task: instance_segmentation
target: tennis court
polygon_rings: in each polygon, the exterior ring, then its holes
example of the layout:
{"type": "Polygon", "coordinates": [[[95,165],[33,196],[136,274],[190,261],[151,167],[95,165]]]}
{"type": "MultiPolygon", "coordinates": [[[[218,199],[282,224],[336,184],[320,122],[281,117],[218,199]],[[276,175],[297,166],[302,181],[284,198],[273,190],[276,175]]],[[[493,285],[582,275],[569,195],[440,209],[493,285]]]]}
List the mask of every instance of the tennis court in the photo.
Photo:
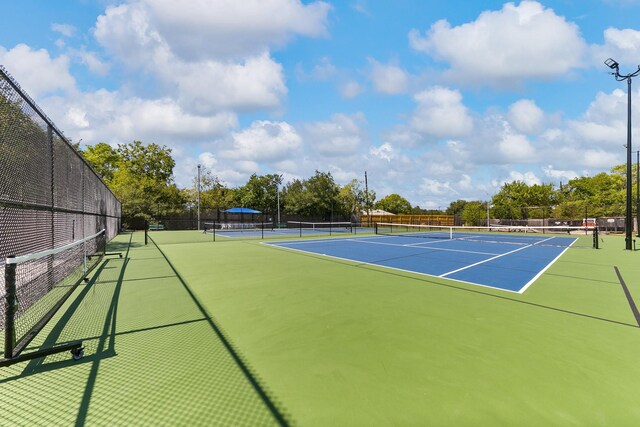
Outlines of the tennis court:
{"type": "Polygon", "coordinates": [[[363,263],[423,274],[514,292],[522,293],[567,250],[574,245],[582,247],[577,236],[527,233],[491,232],[473,232],[477,228],[404,226],[402,232],[345,239],[325,239],[267,243],[275,246],[363,263]],[[456,236],[451,234],[455,228],[456,236]]]}
{"type": "MultiPolygon", "coordinates": [[[[198,231],[160,231],[150,233],[147,246],[142,232],[121,234],[107,245],[107,252],[122,252],[123,258],[107,256],[28,347],[27,352],[81,339],[86,353],[77,362],[64,352],[0,369],[0,419],[11,425],[111,425],[135,423],[149,425],[370,425],[591,425],[594,419],[605,425],[625,425],[640,418],[636,400],[640,371],[637,362],[640,330],[613,268],[617,265],[633,296],[640,294],[640,271],[636,252],[624,251],[622,238],[604,235],[601,249],[569,248],[522,294],[441,277],[264,244],[262,240],[246,239],[213,242],[210,236],[198,231]]],[[[336,247],[352,248],[360,237],[345,235],[325,239],[292,237],[287,243],[336,240],[336,247]]],[[[411,238],[368,234],[363,240],[411,244],[411,238]]],[[[450,245],[444,241],[426,246],[450,245]]],[[[429,240],[422,238],[418,250],[429,240]]]]}

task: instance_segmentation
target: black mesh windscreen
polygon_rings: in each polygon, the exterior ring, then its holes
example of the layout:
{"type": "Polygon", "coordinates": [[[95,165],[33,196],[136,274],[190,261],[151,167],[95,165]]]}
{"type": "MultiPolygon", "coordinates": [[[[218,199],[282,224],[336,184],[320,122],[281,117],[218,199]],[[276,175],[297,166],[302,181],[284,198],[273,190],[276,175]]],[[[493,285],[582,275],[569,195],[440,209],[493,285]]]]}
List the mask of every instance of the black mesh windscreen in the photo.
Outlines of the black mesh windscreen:
{"type": "Polygon", "coordinates": [[[85,248],[87,252],[89,265],[99,259],[92,254],[103,251],[105,244],[118,233],[120,225],[121,205],[114,195],[64,136],[0,65],[0,338],[4,339],[5,317],[5,280],[6,258],[10,256],[20,256],[62,247],[82,240],[104,229],[103,236],[58,254],[16,265],[17,310],[14,319],[17,342],[32,330],[69,289],[78,282],[85,270],[85,248]]]}

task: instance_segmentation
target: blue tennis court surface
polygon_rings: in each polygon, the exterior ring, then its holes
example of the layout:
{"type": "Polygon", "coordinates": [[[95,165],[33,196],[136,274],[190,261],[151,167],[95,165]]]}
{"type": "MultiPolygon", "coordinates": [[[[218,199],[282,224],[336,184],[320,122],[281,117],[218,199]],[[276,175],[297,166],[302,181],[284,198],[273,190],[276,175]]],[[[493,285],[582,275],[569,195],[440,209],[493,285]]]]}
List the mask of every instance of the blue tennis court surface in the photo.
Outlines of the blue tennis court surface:
{"type": "Polygon", "coordinates": [[[321,239],[280,242],[270,242],[265,244],[316,254],[449,279],[514,292],[522,293],[576,241],[575,237],[563,236],[533,236],[521,239],[515,242],[501,242],[494,239],[434,239],[415,237],[378,235],[341,239],[321,239]]]}

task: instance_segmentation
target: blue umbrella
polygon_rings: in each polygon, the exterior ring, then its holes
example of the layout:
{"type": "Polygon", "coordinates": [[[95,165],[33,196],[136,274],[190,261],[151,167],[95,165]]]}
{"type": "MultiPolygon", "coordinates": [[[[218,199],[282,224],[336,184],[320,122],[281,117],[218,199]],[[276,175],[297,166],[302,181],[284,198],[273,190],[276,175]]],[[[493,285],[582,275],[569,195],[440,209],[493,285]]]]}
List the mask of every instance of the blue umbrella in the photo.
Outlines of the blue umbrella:
{"type": "Polygon", "coordinates": [[[237,207],[236,207],[228,209],[224,212],[231,213],[236,213],[245,214],[243,213],[252,214],[259,214],[262,212],[260,211],[249,208],[237,207]]]}

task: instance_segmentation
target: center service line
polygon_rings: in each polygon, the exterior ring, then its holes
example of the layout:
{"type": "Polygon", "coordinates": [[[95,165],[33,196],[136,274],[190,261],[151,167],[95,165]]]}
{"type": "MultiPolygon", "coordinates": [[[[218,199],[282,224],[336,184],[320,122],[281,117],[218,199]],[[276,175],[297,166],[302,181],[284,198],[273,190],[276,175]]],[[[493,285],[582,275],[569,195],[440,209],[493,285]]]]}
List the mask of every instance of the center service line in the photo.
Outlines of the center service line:
{"type": "Polygon", "coordinates": [[[473,267],[483,263],[485,263],[503,256],[508,255],[527,248],[531,247],[549,240],[553,239],[555,237],[550,237],[534,244],[527,245],[511,251],[501,254],[473,264],[445,273],[438,276],[439,277],[445,277],[451,274],[473,267]]]}

